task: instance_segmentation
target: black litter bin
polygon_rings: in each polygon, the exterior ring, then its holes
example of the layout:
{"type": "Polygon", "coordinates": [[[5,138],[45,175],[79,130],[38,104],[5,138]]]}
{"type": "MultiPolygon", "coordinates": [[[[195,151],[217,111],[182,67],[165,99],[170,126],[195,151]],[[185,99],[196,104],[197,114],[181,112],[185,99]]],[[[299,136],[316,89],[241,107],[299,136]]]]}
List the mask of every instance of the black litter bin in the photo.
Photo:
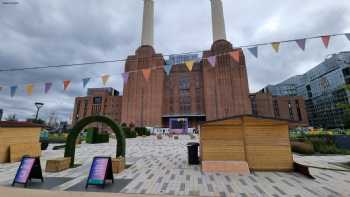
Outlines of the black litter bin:
{"type": "Polygon", "coordinates": [[[200,144],[195,142],[191,142],[187,144],[188,152],[188,159],[189,165],[198,165],[200,163],[199,160],[198,152],[198,148],[200,144]]]}

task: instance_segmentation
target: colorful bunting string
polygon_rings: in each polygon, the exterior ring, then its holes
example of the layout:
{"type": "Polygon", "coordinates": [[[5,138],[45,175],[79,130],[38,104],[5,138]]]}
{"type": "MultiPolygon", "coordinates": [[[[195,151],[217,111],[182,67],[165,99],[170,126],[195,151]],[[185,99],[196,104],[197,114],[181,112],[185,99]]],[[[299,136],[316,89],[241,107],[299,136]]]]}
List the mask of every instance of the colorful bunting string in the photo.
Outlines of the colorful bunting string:
{"type": "Polygon", "coordinates": [[[65,80],[63,81],[64,87],[64,91],[66,91],[71,81],[69,80],[65,80]]]}
{"type": "Polygon", "coordinates": [[[240,52],[237,50],[235,51],[230,52],[230,55],[232,59],[238,63],[240,63],[240,52]]]}
{"type": "Polygon", "coordinates": [[[49,92],[52,86],[52,83],[50,82],[48,82],[46,83],[45,84],[44,91],[46,95],[48,92],[49,92]]]}
{"type": "Polygon", "coordinates": [[[214,67],[215,67],[216,63],[216,56],[209,56],[211,57],[207,57],[209,58],[207,59],[211,66],[214,67]]]}
{"type": "Polygon", "coordinates": [[[304,52],[306,44],[306,39],[299,39],[297,40],[296,41],[296,42],[300,49],[302,49],[304,52]]]}
{"type": "Polygon", "coordinates": [[[168,76],[169,76],[171,72],[172,66],[171,64],[166,64],[168,65],[164,65],[164,70],[168,76]]]}
{"type": "Polygon", "coordinates": [[[190,72],[192,71],[193,67],[195,61],[191,60],[192,61],[187,61],[185,62],[186,66],[190,72]]]}
{"type": "Polygon", "coordinates": [[[11,86],[10,89],[10,96],[13,97],[15,96],[17,90],[17,86],[11,86]]]}
{"type": "Polygon", "coordinates": [[[279,52],[280,42],[274,42],[271,44],[276,53],[278,53],[279,52]]]}
{"type": "Polygon", "coordinates": [[[121,74],[123,79],[124,84],[126,84],[128,82],[129,74],[128,72],[124,73],[121,74]]]}
{"type": "Polygon", "coordinates": [[[83,80],[82,78],[83,84],[83,88],[85,88],[89,82],[91,78],[84,78],[83,80]]]}
{"type": "Polygon", "coordinates": [[[256,46],[254,47],[248,48],[248,49],[252,55],[254,55],[255,58],[258,58],[258,47],[256,46]]]}
{"type": "Polygon", "coordinates": [[[105,86],[110,76],[108,75],[103,75],[101,78],[103,85],[105,86]]]}
{"type": "Polygon", "coordinates": [[[26,87],[26,91],[28,96],[32,96],[33,90],[33,84],[27,84],[26,87]]]}
{"type": "Polygon", "coordinates": [[[143,71],[143,75],[147,82],[149,80],[151,72],[151,68],[147,68],[142,70],[143,71]]]}
{"type": "Polygon", "coordinates": [[[325,48],[328,48],[330,39],[330,36],[326,35],[328,36],[323,36],[321,37],[323,44],[324,44],[325,48]]]}

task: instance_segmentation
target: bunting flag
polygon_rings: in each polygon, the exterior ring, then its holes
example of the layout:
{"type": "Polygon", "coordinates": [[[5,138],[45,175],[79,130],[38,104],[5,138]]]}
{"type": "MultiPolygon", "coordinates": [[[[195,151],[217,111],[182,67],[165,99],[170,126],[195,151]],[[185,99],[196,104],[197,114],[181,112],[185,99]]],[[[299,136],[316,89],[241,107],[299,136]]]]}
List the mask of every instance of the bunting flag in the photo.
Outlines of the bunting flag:
{"type": "Polygon", "coordinates": [[[169,76],[171,72],[172,66],[171,64],[166,64],[168,65],[164,65],[164,69],[167,75],[169,76]]]}
{"type": "Polygon", "coordinates": [[[254,47],[248,48],[249,51],[257,58],[258,58],[258,47],[256,46],[254,47]]]}
{"type": "Polygon", "coordinates": [[[129,74],[128,72],[124,73],[121,74],[123,79],[124,84],[126,84],[128,82],[129,74]]]}
{"type": "Polygon", "coordinates": [[[278,53],[279,52],[280,42],[274,42],[271,44],[276,53],[278,53]]]}
{"type": "Polygon", "coordinates": [[[2,88],[4,87],[0,86],[0,92],[4,89],[2,88]]]}
{"type": "Polygon", "coordinates": [[[147,68],[142,70],[144,78],[147,80],[145,81],[148,81],[150,77],[151,72],[151,68],[147,68]]]}
{"type": "Polygon", "coordinates": [[[63,81],[64,87],[64,91],[66,91],[71,81],[69,80],[65,80],[63,81]]]}
{"type": "Polygon", "coordinates": [[[186,66],[190,72],[192,71],[193,67],[195,61],[191,60],[192,61],[187,61],[185,62],[186,66]]]}
{"type": "Polygon", "coordinates": [[[82,78],[83,84],[83,88],[85,88],[89,82],[91,78],[84,78],[83,80],[82,78]]]}
{"type": "Polygon", "coordinates": [[[48,82],[46,83],[45,84],[44,91],[46,95],[48,92],[49,92],[52,86],[52,83],[50,82],[48,82]]]}
{"type": "Polygon", "coordinates": [[[345,35],[350,42],[350,33],[346,33],[345,35]]]}
{"type": "Polygon", "coordinates": [[[103,85],[105,86],[110,76],[108,75],[104,75],[101,77],[103,85]]]}
{"type": "Polygon", "coordinates": [[[11,86],[10,89],[10,93],[11,97],[14,97],[16,93],[17,89],[17,86],[11,86]]]}
{"type": "Polygon", "coordinates": [[[216,63],[216,56],[211,56],[207,58],[208,62],[210,63],[212,67],[215,67],[216,63]]]}
{"type": "Polygon", "coordinates": [[[323,36],[321,37],[323,44],[324,44],[325,48],[328,48],[330,39],[330,37],[328,34],[327,36],[323,36]]]}
{"type": "Polygon", "coordinates": [[[302,49],[304,52],[306,44],[306,39],[298,39],[300,40],[295,40],[300,49],[302,49]]]}
{"type": "Polygon", "coordinates": [[[26,87],[26,91],[29,97],[30,96],[31,96],[33,92],[33,84],[27,84],[26,87]]]}
{"type": "Polygon", "coordinates": [[[240,63],[240,52],[237,50],[235,51],[230,52],[230,55],[232,59],[238,63],[240,63]]]}

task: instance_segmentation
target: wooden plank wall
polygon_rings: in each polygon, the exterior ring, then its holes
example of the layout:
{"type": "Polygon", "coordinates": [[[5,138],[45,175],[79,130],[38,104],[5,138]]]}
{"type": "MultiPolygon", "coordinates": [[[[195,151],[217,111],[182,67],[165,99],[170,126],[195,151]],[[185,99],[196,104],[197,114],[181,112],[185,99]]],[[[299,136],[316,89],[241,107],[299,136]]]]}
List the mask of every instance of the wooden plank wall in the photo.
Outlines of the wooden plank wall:
{"type": "MultiPolygon", "coordinates": [[[[31,148],[31,152],[38,152],[40,151],[40,147],[36,146],[39,142],[39,140],[41,128],[0,128],[0,163],[9,162],[10,160],[10,145],[21,144],[32,144],[30,145],[23,145],[26,146],[30,146],[31,148]]],[[[17,157],[19,153],[16,153],[17,157]]]]}
{"type": "Polygon", "coordinates": [[[264,119],[246,116],[228,120],[206,123],[201,126],[200,140],[201,144],[201,156],[203,161],[247,161],[251,170],[270,170],[287,171],[293,169],[293,161],[288,132],[288,124],[287,122],[270,119],[264,119]]]}

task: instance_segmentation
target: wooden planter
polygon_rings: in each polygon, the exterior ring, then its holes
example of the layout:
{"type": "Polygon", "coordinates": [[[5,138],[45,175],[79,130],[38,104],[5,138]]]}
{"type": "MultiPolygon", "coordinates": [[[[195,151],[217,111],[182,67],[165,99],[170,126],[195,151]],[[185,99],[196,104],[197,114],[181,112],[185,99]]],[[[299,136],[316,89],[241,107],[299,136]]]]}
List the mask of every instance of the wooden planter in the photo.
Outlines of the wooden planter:
{"type": "Polygon", "coordinates": [[[113,173],[117,174],[122,172],[125,168],[125,159],[122,157],[118,157],[120,158],[113,158],[112,161],[112,165],[113,173]]]}
{"type": "Polygon", "coordinates": [[[58,158],[50,160],[47,160],[46,167],[45,171],[48,172],[60,172],[65,170],[69,168],[70,164],[70,157],[67,157],[63,158],[58,158]]]}

